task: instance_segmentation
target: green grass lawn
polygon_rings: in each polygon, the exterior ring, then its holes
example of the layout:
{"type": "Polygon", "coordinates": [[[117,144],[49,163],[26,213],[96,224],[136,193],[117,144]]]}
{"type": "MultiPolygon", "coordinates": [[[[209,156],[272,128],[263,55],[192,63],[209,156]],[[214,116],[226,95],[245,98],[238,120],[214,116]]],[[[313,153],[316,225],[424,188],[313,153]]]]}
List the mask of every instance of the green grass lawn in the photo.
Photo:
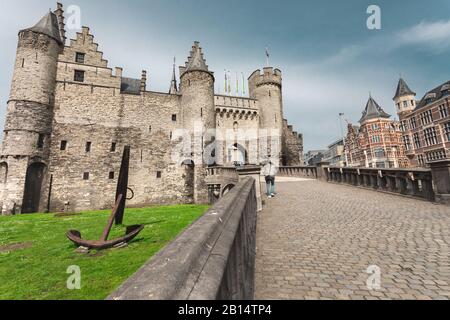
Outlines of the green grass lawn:
{"type": "MultiPolygon", "coordinates": [[[[104,299],[134,273],[151,257],[171,241],[183,230],[207,210],[207,206],[182,205],[126,210],[124,225],[144,224],[145,228],[128,247],[84,254],[76,253],[76,246],[66,238],[65,233],[70,229],[80,230],[83,238],[91,240],[99,239],[105,226],[111,211],[103,211],[87,212],[80,215],[61,217],[56,217],[52,214],[42,214],[0,217],[0,299],[23,299],[27,300],[42,299],[62,299],[67,300],[78,299],[104,299]],[[68,290],[66,283],[69,276],[66,272],[68,267],[76,264],[81,270],[81,290],[68,290]],[[20,244],[19,248],[15,246],[11,248],[15,244],[20,244]]],[[[109,239],[125,235],[125,227],[113,227],[109,239]]]]}

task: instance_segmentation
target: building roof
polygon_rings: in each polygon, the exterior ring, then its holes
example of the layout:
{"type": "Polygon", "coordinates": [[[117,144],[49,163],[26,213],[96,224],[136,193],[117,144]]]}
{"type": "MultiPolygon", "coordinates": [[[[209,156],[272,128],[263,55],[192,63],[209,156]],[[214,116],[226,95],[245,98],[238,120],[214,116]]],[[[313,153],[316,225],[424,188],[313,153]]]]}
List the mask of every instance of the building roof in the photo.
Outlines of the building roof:
{"type": "Polygon", "coordinates": [[[58,23],[58,19],[56,15],[52,12],[48,12],[45,16],[43,16],[39,22],[34,26],[30,28],[22,30],[23,31],[32,31],[43,34],[47,35],[56,40],[57,42],[61,44],[63,43],[61,37],[58,23]]]}
{"type": "Polygon", "coordinates": [[[368,120],[380,118],[389,118],[392,116],[385,112],[371,96],[370,96],[365,109],[363,113],[362,117],[359,122],[361,123],[366,121],[368,120]]]}
{"type": "Polygon", "coordinates": [[[140,94],[141,88],[141,81],[140,79],[136,79],[123,77],[121,79],[121,93],[127,93],[136,94],[140,94]]]}
{"type": "Polygon", "coordinates": [[[416,93],[411,90],[408,86],[404,79],[400,78],[397,88],[395,96],[393,99],[396,99],[403,96],[408,95],[416,95],[416,93]]]}
{"type": "Polygon", "coordinates": [[[417,105],[415,110],[422,108],[429,104],[442,98],[445,96],[450,95],[450,81],[447,81],[430,91],[426,93],[419,103],[417,105]]]}

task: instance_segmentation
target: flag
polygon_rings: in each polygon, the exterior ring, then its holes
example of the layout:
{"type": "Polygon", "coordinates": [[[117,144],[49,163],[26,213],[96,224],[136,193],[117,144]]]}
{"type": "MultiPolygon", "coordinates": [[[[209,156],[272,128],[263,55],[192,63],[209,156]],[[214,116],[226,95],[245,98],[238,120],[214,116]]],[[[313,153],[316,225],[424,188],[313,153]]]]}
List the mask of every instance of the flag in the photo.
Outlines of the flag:
{"type": "Polygon", "coordinates": [[[227,75],[226,70],[224,70],[225,78],[225,86],[224,90],[225,94],[228,92],[227,87],[227,75]]]}
{"type": "Polygon", "coordinates": [[[266,47],[266,63],[268,68],[270,66],[269,61],[270,56],[268,47],[266,47]]]}
{"type": "Polygon", "coordinates": [[[238,97],[239,93],[239,83],[238,72],[236,72],[236,94],[238,97]]]}

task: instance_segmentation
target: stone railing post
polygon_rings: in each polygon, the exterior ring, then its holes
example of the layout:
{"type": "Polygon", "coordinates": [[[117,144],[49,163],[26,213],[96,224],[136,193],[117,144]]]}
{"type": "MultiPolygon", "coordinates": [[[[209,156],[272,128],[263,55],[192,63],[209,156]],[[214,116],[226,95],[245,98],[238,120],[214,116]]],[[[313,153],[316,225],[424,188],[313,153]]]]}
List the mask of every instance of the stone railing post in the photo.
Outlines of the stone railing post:
{"type": "Polygon", "coordinates": [[[244,177],[252,177],[255,181],[256,196],[257,202],[257,210],[258,212],[262,211],[262,205],[261,188],[260,177],[261,171],[261,167],[259,166],[244,166],[246,167],[236,169],[239,176],[239,182],[240,180],[241,182],[244,177]]]}
{"type": "Polygon", "coordinates": [[[331,164],[328,162],[321,162],[317,164],[317,179],[319,180],[326,181],[324,182],[328,181],[328,173],[326,170],[329,168],[327,167],[331,164]]]}
{"type": "Polygon", "coordinates": [[[450,160],[445,160],[437,162],[431,163],[430,162],[430,166],[432,173],[433,182],[435,187],[436,195],[435,194],[436,201],[450,206],[450,160]]]}

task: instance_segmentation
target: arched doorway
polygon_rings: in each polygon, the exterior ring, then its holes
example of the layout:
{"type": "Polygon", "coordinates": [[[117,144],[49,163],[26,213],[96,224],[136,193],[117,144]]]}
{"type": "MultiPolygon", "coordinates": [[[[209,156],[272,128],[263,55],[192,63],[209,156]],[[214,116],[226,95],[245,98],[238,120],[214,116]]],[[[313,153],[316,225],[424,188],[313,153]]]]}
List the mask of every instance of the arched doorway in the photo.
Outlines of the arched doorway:
{"type": "Polygon", "coordinates": [[[41,163],[34,163],[29,166],[27,170],[26,178],[25,183],[25,188],[22,207],[22,213],[35,213],[39,211],[39,206],[40,202],[42,185],[46,166],[41,163]]]}
{"type": "Polygon", "coordinates": [[[183,173],[183,177],[185,180],[185,188],[186,196],[193,199],[194,197],[195,172],[195,163],[191,160],[186,160],[182,162],[183,173]]]}

